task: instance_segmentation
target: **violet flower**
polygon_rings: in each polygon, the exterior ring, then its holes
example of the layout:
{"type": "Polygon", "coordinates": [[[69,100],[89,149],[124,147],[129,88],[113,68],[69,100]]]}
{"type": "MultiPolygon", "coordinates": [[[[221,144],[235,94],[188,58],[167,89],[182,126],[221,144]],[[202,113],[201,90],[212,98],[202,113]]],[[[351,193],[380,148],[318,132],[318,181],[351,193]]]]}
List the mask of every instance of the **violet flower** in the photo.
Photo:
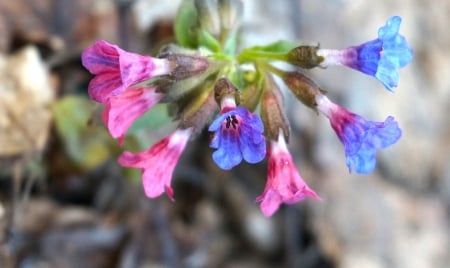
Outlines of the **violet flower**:
{"type": "Polygon", "coordinates": [[[387,117],[384,122],[376,122],[367,120],[360,116],[351,112],[340,106],[333,103],[324,95],[319,95],[316,99],[318,104],[317,109],[329,118],[332,127],[343,144],[345,148],[346,162],[350,172],[354,170],[358,173],[369,173],[373,171],[376,165],[376,151],[387,147],[395,143],[400,139],[402,132],[397,123],[392,116],[387,117]]]}
{"type": "Polygon", "coordinates": [[[213,159],[218,166],[224,170],[228,170],[239,164],[243,159],[249,163],[258,163],[264,159],[266,152],[266,148],[265,139],[263,135],[264,129],[261,118],[257,115],[252,113],[244,107],[236,107],[234,100],[228,100],[222,103],[228,103],[231,105],[222,105],[222,109],[221,113],[213,122],[209,127],[209,132],[214,132],[214,136],[210,145],[211,148],[218,149],[212,154],[213,159]]]}

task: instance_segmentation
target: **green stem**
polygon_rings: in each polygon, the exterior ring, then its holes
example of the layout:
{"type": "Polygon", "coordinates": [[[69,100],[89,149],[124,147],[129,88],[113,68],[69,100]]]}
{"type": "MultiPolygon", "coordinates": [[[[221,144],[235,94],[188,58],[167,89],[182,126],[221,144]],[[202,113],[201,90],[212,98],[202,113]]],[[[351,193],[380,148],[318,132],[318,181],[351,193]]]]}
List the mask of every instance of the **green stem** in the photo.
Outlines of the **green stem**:
{"type": "Polygon", "coordinates": [[[260,61],[262,60],[258,61],[257,60],[256,64],[259,68],[264,69],[282,78],[286,76],[286,71],[285,71],[274,66],[270,64],[265,61],[260,61]]]}
{"type": "Polygon", "coordinates": [[[282,61],[287,61],[287,57],[288,58],[286,53],[278,53],[262,51],[258,51],[254,50],[244,49],[242,52],[237,55],[237,59],[239,63],[250,62],[254,62],[260,59],[266,59],[282,61]]]}

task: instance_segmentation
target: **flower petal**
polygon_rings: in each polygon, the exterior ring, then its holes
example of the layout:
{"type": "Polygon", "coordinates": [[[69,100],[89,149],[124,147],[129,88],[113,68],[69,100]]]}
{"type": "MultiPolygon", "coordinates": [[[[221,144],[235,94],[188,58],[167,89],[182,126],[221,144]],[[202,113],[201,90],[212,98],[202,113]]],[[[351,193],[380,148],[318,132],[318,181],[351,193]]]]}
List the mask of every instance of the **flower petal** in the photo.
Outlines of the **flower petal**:
{"type": "Polygon", "coordinates": [[[156,92],[156,87],[142,88],[130,88],[118,95],[110,98],[103,113],[103,117],[106,125],[107,125],[112,137],[118,138],[124,135],[125,133],[135,120],[145,113],[161,99],[163,95],[156,92]]]}
{"type": "Polygon", "coordinates": [[[239,164],[242,160],[242,155],[240,151],[238,137],[229,131],[223,131],[221,134],[221,138],[218,149],[212,154],[213,159],[218,166],[224,170],[228,170],[239,164]]]}
{"type": "Polygon", "coordinates": [[[137,153],[125,152],[119,157],[118,161],[122,166],[129,167],[141,168],[143,172],[142,175],[142,181],[145,192],[148,197],[153,198],[157,197],[165,191],[171,200],[173,200],[173,191],[171,187],[171,181],[173,172],[192,132],[191,129],[179,129],[170,135],[164,138],[147,150],[142,152],[137,153]]]}
{"type": "Polygon", "coordinates": [[[239,164],[243,159],[249,163],[257,163],[264,159],[266,151],[265,139],[263,135],[264,128],[261,120],[259,116],[253,114],[244,107],[227,107],[227,111],[216,118],[208,128],[209,131],[214,132],[214,136],[209,147],[217,149],[213,154],[213,159],[220,168],[228,170],[239,164]]]}

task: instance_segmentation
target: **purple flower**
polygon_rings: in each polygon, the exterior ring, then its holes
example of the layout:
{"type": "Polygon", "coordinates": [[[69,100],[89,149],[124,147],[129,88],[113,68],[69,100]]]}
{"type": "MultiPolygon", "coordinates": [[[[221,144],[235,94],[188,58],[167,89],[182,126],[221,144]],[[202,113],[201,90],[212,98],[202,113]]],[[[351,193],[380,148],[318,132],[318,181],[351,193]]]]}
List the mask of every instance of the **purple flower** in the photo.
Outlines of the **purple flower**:
{"type": "Polygon", "coordinates": [[[402,132],[394,118],[390,116],[383,122],[376,122],[367,120],[360,116],[350,112],[344,108],[333,103],[326,97],[322,95],[317,98],[318,109],[329,118],[332,127],[343,144],[345,148],[346,160],[347,165],[350,171],[354,170],[358,173],[369,173],[373,171],[376,165],[376,151],[387,147],[395,143],[400,139],[402,132]]]}
{"type": "Polygon", "coordinates": [[[169,198],[174,201],[173,190],[171,187],[171,182],[174,169],[192,133],[192,129],[177,129],[175,132],[161,140],[146,151],[137,153],[125,152],[119,157],[119,163],[123,166],[128,167],[141,168],[143,172],[142,175],[142,181],[145,193],[150,198],[155,198],[166,192],[169,198]]]}
{"type": "Polygon", "coordinates": [[[255,200],[262,203],[260,206],[263,213],[266,217],[272,216],[278,209],[282,203],[293,204],[301,201],[308,197],[311,197],[320,200],[320,197],[311,189],[307,185],[300,175],[287,148],[285,140],[283,135],[280,130],[278,141],[271,141],[268,164],[268,177],[264,192],[255,200]]]}
{"type": "Polygon", "coordinates": [[[90,82],[88,87],[90,97],[94,100],[101,103],[105,103],[110,97],[115,96],[121,93],[129,87],[136,84],[150,79],[155,76],[169,74],[170,70],[169,60],[150,57],[124,51],[117,46],[110,44],[106,41],[100,40],[84,50],[82,54],[82,64],[87,69],[95,76],[90,82]]]}
{"type": "Polygon", "coordinates": [[[404,37],[398,33],[401,22],[401,17],[395,16],[388,19],[386,25],[380,28],[378,32],[378,38],[360,45],[347,48],[343,50],[318,49],[317,55],[324,57],[324,61],[320,65],[324,67],[332,65],[344,65],[364,73],[375,77],[390,91],[397,86],[399,77],[397,69],[401,68],[408,64],[412,60],[413,56],[412,50],[404,37]]]}
{"type": "Polygon", "coordinates": [[[212,156],[217,165],[224,170],[228,170],[239,164],[243,159],[249,163],[257,163],[264,159],[266,152],[266,145],[263,133],[264,129],[262,121],[260,117],[252,113],[244,107],[239,107],[232,108],[228,107],[222,108],[222,112],[213,122],[209,128],[209,132],[214,132],[214,136],[210,145],[211,148],[217,149],[212,156]]]}
{"type": "Polygon", "coordinates": [[[135,120],[145,113],[161,100],[163,94],[156,92],[156,87],[140,87],[138,88],[129,88],[115,96],[111,96],[106,103],[102,116],[104,122],[107,126],[110,133],[113,138],[118,138],[122,140],[125,133],[135,120]]]}

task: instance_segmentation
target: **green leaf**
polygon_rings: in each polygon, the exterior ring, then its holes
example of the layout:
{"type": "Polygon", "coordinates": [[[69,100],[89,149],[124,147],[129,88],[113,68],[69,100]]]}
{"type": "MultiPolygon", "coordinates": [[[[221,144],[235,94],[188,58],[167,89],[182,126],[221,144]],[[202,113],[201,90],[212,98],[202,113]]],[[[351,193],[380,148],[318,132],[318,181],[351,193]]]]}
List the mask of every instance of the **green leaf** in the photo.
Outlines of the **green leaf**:
{"type": "Polygon", "coordinates": [[[55,122],[56,130],[62,141],[68,158],[75,164],[81,168],[86,169],[91,169],[101,164],[112,156],[117,149],[117,142],[110,137],[105,127],[95,127],[95,125],[89,125],[92,116],[93,106],[92,102],[85,98],[74,96],[67,96],[57,101],[52,104],[52,110],[55,122]]]}
{"type": "Polygon", "coordinates": [[[167,104],[157,104],[151,109],[146,113],[135,121],[127,133],[132,134],[144,129],[155,129],[172,121],[172,118],[168,115],[167,104]]]}
{"type": "Polygon", "coordinates": [[[224,48],[224,54],[226,55],[230,55],[230,56],[235,54],[236,49],[237,45],[237,37],[235,36],[231,36],[233,37],[228,38],[225,43],[224,48]]]}
{"type": "Polygon", "coordinates": [[[203,30],[199,30],[201,31],[198,31],[198,45],[201,46],[205,47],[209,49],[214,52],[220,52],[221,50],[221,46],[218,40],[208,32],[203,30]]]}
{"type": "Polygon", "coordinates": [[[186,0],[182,2],[182,3],[179,9],[176,17],[174,23],[174,27],[175,35],[176,39],[181,46],[192,48],[196,48],[198,44],[197,41],[197,34],[196,30],[197,26],[197,13],[194,5],[193,0],[186,0]]]}

